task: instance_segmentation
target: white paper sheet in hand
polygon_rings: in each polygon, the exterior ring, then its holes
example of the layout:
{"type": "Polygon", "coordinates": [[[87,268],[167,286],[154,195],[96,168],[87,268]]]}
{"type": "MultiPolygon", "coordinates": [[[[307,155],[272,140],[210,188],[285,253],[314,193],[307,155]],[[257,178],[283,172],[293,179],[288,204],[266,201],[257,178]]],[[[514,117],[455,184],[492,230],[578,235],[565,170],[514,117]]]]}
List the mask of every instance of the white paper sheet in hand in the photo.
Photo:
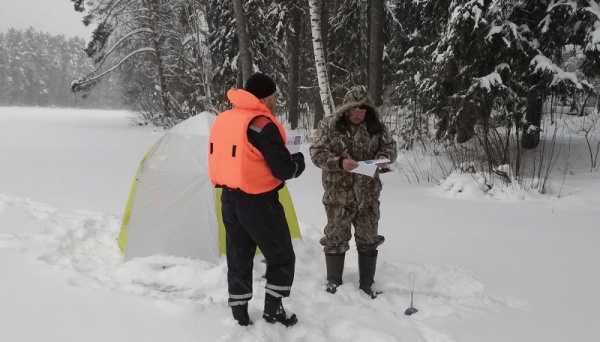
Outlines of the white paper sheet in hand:
{"type": "Polygon", "coordinates": [[[388,159],[378,159],[374,160],[370,160],[360,161],[358,162],[359,166],[350,172],[366,175],[372,177],[374,176],[376,171],[378,167],[378,164],[388,163],[391,161],[388,159]]]}
{"type": "Polygon", "coordinates": [[[293,154],[299,152],[300,147],[302,139],[302,135],[296,135],[292,136],[287,136],[286,146],[291,154],[293,154]]]}

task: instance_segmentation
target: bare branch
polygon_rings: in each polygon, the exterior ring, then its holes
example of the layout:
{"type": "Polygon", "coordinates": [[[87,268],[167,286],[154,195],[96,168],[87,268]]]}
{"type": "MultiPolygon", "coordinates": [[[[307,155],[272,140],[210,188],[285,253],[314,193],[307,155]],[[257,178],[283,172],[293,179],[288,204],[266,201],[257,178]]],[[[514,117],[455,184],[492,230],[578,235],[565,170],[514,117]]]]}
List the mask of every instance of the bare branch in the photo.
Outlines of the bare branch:
{"type": "Polygon", "coordinates": [[[110,54],[124,41],[128,38],[139,33],[150,33],[151,35],[152,31],[148,28],[141,28],[137,30],[135,30],[130,32],[124,36],[111,47],[104,55],[104,56],[97,66],[91,74],[93,74],[99,70],[107,59],[110,54]]]}
{"type": "MultiPolygon", "coordinates": [[[[111,68],[96,76],[89,78],[85,78],[82,80],[75,81],[71,88],[76,91],[83,85],[93,82],[99,79],[105,75],[115,70],[126,61],[133,56],[145,52],[150,52],[154,53],[155,52],[154,48],[148,47],[144,47],[132,52],[122,59],[121,61],[111,68]]],[[[94,74],[97,69],[88,75],[89,76],[94,74]]]]}

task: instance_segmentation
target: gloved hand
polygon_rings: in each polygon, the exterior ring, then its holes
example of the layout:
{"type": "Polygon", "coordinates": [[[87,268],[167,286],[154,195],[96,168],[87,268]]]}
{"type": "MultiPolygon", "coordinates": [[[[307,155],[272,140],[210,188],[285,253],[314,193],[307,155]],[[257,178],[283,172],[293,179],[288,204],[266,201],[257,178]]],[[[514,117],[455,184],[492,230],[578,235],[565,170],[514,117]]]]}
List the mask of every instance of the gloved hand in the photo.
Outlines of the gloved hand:
{"type": "Polygon", "coordinates": [[[300,152],[292,154],[292,159],[297,165],[297,170],[294,176],[294,178],[296,178],[300,176],[305,169],[304,155],[300,152]]]}
{"type": "Polygon", "coordinates": [[[299,152],[295,153],[291,155],[293,159],[297,158],[301,158],[304,162],[304,157],[303,153],[299,152]]]}
{"type": "Polygon", "coordinates": [[[392,171],[390,167],[386,166],[387,167],[380,168],[379,171],[380,174],[387,173],[392,171]]]}

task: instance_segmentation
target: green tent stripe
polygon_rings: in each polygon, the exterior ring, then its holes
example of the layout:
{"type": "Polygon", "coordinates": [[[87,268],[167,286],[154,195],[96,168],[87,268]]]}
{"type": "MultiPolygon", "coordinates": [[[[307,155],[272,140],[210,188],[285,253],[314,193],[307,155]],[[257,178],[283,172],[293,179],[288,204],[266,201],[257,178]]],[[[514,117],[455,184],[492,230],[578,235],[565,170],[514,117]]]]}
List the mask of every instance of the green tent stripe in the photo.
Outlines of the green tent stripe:
{"type": "Polygon", "coordinates": [[[126,250],[128,232],[128,226],[130,218],[132,205],[133,201],[136,191],[139,174],[146,160],[150,154],[158,144],[160,141],[155,143],[152,147],[146,154],[140,163],[133,182],[129,195],[124,214],[121,230],[118,237],[117,242],[120,249],[124,254],[126,250]]]}

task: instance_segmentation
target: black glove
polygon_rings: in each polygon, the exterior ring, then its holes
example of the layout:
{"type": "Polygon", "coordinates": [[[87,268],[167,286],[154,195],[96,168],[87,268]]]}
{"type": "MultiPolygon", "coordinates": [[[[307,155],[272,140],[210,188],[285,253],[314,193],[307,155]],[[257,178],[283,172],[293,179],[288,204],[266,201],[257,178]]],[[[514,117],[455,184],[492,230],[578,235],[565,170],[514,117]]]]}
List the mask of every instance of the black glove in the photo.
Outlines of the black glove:
{"type": "Polygon", "coordinates": [[[299,158],[303,160],[301,161],[304,161],[304,155],[300,152],[296,152],[298,153],[295,153],[291,155],[293,159],[299,158]]]}
{"type": "Polygon", "coordinates": [[[292,154],[292,159],[297,165],[297,169],[295,174],[294,177],[295,178],[299,177],[305,169],[305,165],[303,153],[299,152],[297,153],[292,154]]]}
{"type": "Polygon", "coordinates": [[[387,173],[392,171],[390,167],[386,166],[387,167],[380,168],[379,171],[380,174],[387,173]]]}

